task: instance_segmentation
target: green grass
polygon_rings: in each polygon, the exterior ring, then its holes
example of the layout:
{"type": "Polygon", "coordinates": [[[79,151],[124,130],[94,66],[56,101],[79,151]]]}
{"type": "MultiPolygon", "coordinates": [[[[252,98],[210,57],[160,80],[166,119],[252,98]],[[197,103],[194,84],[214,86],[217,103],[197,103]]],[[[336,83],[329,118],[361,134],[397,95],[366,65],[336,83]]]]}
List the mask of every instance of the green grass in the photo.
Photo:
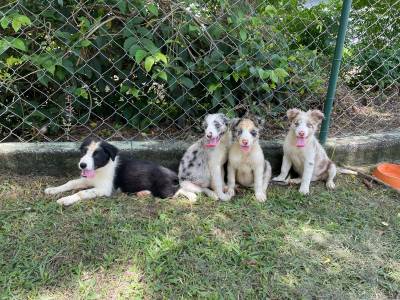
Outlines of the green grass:
{"type": "Polygon", "coordinates": [[[274,186],[269,189],[267,202],[261,205],[253,199],[250,191],[238,196],[228,203],[216,202],[204,197],[192,205],[183,200],[138,199],[124,195],[83,202],[64,209],[55,203],[55,197],[44,196],[42,192],[46,185],[63,183],[65,179],[34,177],[10,178],[3,176],[0,181],[0,299],[89,299],[180,298],[234,298],[239,299],[270,298],[275,299],[292,298],[379,299],[400,297],[400,216],[399,195],[378,186],[369,191],[357,178],[341,176],[334,192],[327,191],[321,182],[311,187],[312,194],[308,197],[301,196],[295,187],[274,186]]]}

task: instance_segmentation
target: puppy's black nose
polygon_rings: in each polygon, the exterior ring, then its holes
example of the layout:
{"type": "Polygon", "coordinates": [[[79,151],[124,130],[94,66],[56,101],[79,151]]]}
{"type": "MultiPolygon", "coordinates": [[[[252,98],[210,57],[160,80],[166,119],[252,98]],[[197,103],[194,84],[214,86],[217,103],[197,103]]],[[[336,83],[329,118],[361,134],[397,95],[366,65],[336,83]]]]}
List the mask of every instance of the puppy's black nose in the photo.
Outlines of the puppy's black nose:
{"type": "Polygon", "coordinates": [[[85,169],[87,165],[87,164],[82,162],[82,163],[79,164],[79,165],[81,169],[85,169]]]}

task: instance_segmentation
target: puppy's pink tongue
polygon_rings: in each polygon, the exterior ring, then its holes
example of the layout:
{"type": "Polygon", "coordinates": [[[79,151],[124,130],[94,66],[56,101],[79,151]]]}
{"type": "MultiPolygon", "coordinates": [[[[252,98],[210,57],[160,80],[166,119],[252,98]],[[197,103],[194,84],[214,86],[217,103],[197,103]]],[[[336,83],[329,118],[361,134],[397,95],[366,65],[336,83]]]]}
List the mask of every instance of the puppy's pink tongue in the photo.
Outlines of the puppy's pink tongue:
{"type": "Polygon", "coordinates": [[[218,142],[219,142],[218,138],[213,138],[209,139],[207,144],[205,145],[208,147],[213,147],[217,146],[218,142]]]}
{"type": "Polygon", "coordinates": [[[246,146],[240,145],[241,150],[244,152],[249,152],[250,151],[250,147],[248,146],[246,146]]]}
{"type": "Polygon", "coordinates": [[[82,170],[81,176],[82,175],[84,177],[89,178],[93,178],[95,175],[95,171],[93,170],[82,170]]]}
{"type": "Polygon", "coordinates": [[[305,137],[296,137],[296,146],[299,147],[304,147],[305,145],[305,137]]]}

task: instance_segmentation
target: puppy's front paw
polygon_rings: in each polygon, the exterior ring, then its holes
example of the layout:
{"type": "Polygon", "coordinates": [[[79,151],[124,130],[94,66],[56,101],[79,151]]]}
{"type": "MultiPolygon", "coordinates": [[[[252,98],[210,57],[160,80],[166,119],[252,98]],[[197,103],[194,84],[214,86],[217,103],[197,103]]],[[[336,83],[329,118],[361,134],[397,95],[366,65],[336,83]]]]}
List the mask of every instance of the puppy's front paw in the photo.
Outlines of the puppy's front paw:
{"type": "Polygon", "coordinates": [[[279,181],[286,182],[287,181],[285,177],[281,175],[277,176],[273,178],[272,177],[272,181],[279,181]]]}
{"type": "Polygon", "coordinates": [[[44,191],[45,194],[51,195],[56,194],[58,193],[58,189],[55,187],[48,187],[50,188],[46,188],[44,191]]]}
{"type": "Polygon", "coordinates": [[[266,200],[266,194],[263,192],[258,192],[260,193],[256,193],[255,196],[257,200],[257,201],[261,202],[265,202],[266,200]]]}
{"type": "Polygon", "coordinates": [[[57,200],[57,203],[61,205],[68,206],[80,200],[76,200],[73,196],[66,196],[68,197],[64,197],[57,200]]]}
{"type": "Polygon", "coordinates": [[[231,197],[235,196],[235,188],[230,188],[230,186],[227,190],[227,194],[231,197]]]}
{"type": "Polygon", "coordinates": [[[136,193],[137,197],[142,198],[144,198],[152,196],[152,195],[151,191],[147,190],[144,190],[140,191],[136,193]]]}
{"type": "Polygon", "coordinates": [[[304,195],[308,195],[309,193],[309,187],[305,187],[301,186],[299,190],[300,193],[304,195]]]}
{"type": "Polygon", "coordinates": [[[218,198],[222,201],[229,201],[232,197],[230,195],[223,193],[219,195],[218,194],[218,198]]]}
{"type": "Polygon", "coordinates": [[[333,181],[329,181],[327,182],[326,183],[326,187],[331,190],[335,189],[335,183],[333,181]]]}

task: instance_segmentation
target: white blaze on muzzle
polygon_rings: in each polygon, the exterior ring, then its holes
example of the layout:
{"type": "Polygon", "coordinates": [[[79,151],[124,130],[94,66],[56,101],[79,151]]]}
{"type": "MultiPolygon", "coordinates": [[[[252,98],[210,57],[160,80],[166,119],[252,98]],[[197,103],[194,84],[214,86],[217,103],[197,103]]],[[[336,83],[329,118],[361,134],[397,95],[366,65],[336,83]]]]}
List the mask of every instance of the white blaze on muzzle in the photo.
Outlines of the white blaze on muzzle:
{"type": "Polygon", "coordinates": [[[240,136],[239,137],[239,141],[240,149],[244,152],[249,152],[254,141],[254,137],[251,135],[250,131],[246,129],[242,129],[242,132],[240,136]]]}
{"type": "Polygon", "coordinates": [[[95,144],[90,144],[88,148],[86,154],[82,157],[81,158],[78,165],[81,170],[82,170],[81,175],[83,177],[89,178],[93,178],[95,175],[95,166],[94,162],[93,153],[96,149],[98,144],[97,143],[95,144]],[[85,166],[83,169],[81,166],[82,162],[85,166]]]}
{"type": "Polygon", "coordinates": [[[305,147],[306,141],[306,140],[312,133],[312,129],[307,125],[309,121],[308,120],[307,115],[304,114],[304,115],[299,118],[294,122],[296,139],[296,146],[299,147],[305,147]]]}

